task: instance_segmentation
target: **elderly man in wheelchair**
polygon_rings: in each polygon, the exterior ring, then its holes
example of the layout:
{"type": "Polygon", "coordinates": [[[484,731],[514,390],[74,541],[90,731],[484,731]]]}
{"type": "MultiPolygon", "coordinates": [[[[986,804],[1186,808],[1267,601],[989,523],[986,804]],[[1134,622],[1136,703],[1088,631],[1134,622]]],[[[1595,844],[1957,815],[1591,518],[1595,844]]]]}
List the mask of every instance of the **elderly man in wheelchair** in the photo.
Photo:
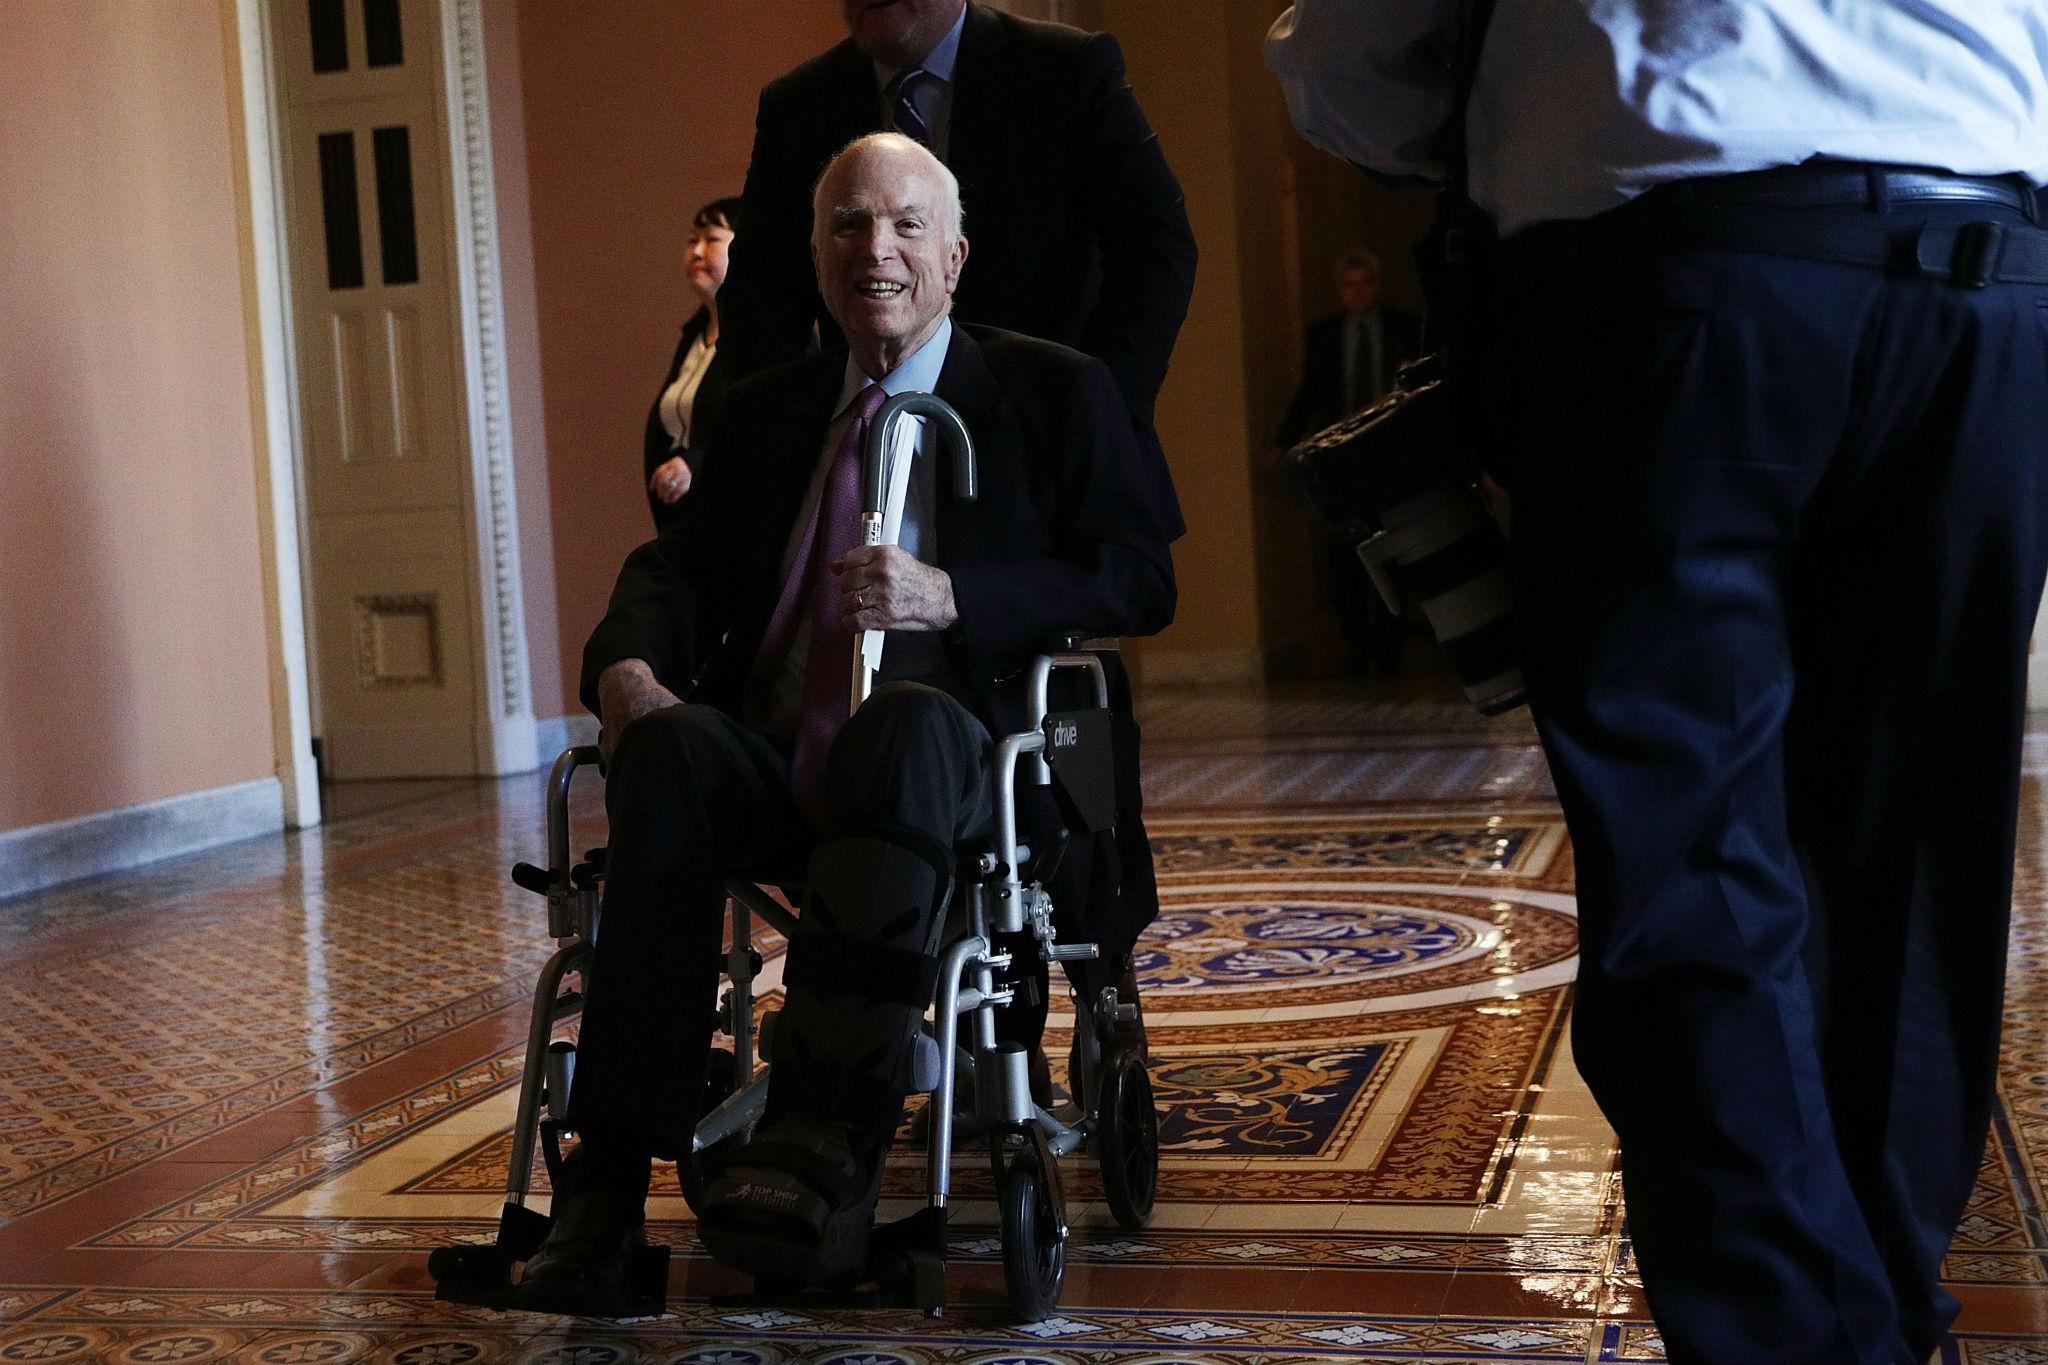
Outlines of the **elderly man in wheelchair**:
{"type": "Polygon", "coordinates": [[[848,146],[816,186],[812,246],[822,295],[848,344],[756,376],[731,391],[719,444],[677,527],[631,554],[585,654],[583,695],[602,720],[610,846],[566,1126],[581,1138],[562,1172],[551,1229],[519,1280],[516,1303],[572,1313],[619,1301],[639,1247],[652,1158],[687,1158],[702,1099],[719,970],[725,879],[740,874],[801,887],[801,911],[785,963],[786,1000],[772,1038],[766,1109],[752,1137],[713,1172],[700,1202],[700,1236],[713,1254],[773,1284],[839,1286],[862,1278],[884,1156],[908,1091],[962,850],[990,838],[999,798],[993,739],[1028,718],[1009,687],[1051,636],[1148,634],[1171,621],[1175,585],[1155,492],[1167,472],[1145,456],[1102,365],[1051,343],[950,322],[949,303],[968,255],[954,177],[916,142],[881,133],[848,146]],[[899,543],[862,545],[857,469],[866,428],[889,395],[929,391],[953,406],[973,440],[973,474],[934,459],[939,422],[927,423],[903,487],[899,543]],[[858,640],[885,631],[880,687],[848,718],[858,640]]]}

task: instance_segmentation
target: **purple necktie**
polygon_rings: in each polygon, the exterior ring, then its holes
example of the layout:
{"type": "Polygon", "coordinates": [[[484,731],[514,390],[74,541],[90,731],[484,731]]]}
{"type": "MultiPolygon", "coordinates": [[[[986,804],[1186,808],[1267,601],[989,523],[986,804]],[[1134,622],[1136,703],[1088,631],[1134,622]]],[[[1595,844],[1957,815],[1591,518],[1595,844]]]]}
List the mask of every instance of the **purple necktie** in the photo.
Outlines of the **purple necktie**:
{"type": "Polygon", "coordinates": [[[828,469],[813,520],[805,532],[764,639],[763,658],[780,658],[794,640],[800,612],[807,614],[811,630],[805,661],[791,772],[791,790],[806,806],[815,810],[821,797],[825,755],[849,713],[854,634],[841,626],[841,595],[830,566],[860,543],[862,450],[871,420],[888,396],[879,385],[870,384],[857,397],[854,411],[828,469]]]}
{"type": "Polygon", "coordinates": [[[921,81],[934,78],[921,68],[911,68],[899,74],[894,80],[894,98],[893,107],[895,130],[929,148],[931,140],[930,128],[911,95],[921,81]]]}

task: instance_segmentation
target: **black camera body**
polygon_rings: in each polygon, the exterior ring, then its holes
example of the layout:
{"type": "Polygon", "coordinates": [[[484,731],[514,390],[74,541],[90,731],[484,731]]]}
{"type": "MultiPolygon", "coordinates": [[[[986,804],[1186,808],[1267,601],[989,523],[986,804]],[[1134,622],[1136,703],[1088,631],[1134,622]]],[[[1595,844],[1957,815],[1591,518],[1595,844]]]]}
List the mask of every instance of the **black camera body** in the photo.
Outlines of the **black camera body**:
{"type": "Polygon", "coordinates": [[[1404,589],[1420,606],[1473,705],[1491,716],[1525,703],[1505,573],[1505,539],[1483,503],[1473,463],[1464,457],[1465,437],[1440,356],[1428,356],[1403,368],[1393,389],[1376,403],[1293,446],[1282,461],[1297,492],[1319,522],[1354,546],[1389,610],[1399,614],[1404,589]]]}

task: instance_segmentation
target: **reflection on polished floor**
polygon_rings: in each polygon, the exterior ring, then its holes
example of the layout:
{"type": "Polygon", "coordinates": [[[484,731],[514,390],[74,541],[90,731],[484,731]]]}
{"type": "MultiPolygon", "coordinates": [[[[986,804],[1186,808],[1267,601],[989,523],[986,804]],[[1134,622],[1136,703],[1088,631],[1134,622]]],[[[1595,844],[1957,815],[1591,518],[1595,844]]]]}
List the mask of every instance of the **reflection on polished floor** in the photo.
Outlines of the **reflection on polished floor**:
{"type": "MultiPolygon", "coordinates": [[[[709,1301],[742,1285],[699,1253],[671,1179],[653,1201],[654,1236],[677,1247],[670,1318],[631,1326],[554,1320],[436,1303],[423,1265],[428,1248],[493,1228],[529,987],[548,946],[540,903],[505,880],[509,862],[538,853],[539,777],[357,791],[325,827],[0,905],[0,1361],[481,1361],[902,1362],[1646,1361],[1664,1358],[1632,1272],[1609,1134],[1573,1068],[1567,1032],[1575,945],[1571,852],[1526,718],[1484,721],[1452,699],[1325,687],[1153,695],[1148,710],[1148,792],[1166,907],[1141,960],[1167,1150],[1157,1219],[1141,1234],[1118,1230],[1084,1161],[1069,1166],[1074,1235],[1062,1313],[1024,1330],[1007,1316],[989,1204],[962,1205],[946,1315],[730,1308],[709,1301]]],[[[2044,890],[2043,734],[2031,740],[2001,1106],[1978,1192],[1947,1266],[1965,1315],[1943,1358],[1955,1365],[2048,1365],[2048,1235],[2041,1209],[2048,1150],[2048,890],[2044,890]]],[[[594,844],[603,813],[588,791],[577,806],[594,844]]],[[[890,1189],[906,1194],[918,1176],[906,1161],[890,1189]]]]}

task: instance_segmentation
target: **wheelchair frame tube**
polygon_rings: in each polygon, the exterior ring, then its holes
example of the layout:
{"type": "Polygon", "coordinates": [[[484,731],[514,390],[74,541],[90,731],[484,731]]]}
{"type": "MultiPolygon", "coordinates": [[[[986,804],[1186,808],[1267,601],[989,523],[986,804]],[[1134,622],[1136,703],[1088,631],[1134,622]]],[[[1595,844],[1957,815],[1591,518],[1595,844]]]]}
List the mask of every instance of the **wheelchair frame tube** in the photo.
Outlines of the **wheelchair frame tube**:
{"type": "Polygon", "coordinates": [[[541,1089],[545,1082],[546,1058],[556,1023],[581,1009],[581,1004],[558,1014],[556,1008],[561,979],[572,969],[582,970],[591,946],[577,938],[557,949],[544,965],[536,985],[506,1185],[506,1202],[523,1206],[530,1189],[532,1160],[537,1139],[541,1089]]]}
{"type": "Polygon", "coordinates": [[[597,746],[574,746],[558,756],[549,774],[547,786],[547,825],[548,867],[551,883],[559,890],[569,890],[569,876],[573,861],[570,845],[569,795],[575,772],[580,767],[602,762],[602,752],[597,746]]]}
{"type": "Polygon", "coordinates": [[[1106,709],[1109,704],[1106,676],[1100,659],[1088,654],[1039,655],[1034,661],[1028,700],[1033,725],[1042,724],[1049,709],[1048,697],[1050,677],[1055,670],[1066,668],[1080,668],[1092,674],[1097,708],[1106,709]]]}
{"type": "Polygon", "coordinates": [[[934,1208],[945,1208],[948,1199],[953,1135],[953,1098],[957,1080],[957,1044],[961,980],[972,957],[987,955],[990,945],[981,913],[971,909],[975,930],[948,947],[939,976],[939,992],[934,1011],[939,1032],[940,1084],[929,1101],[933,1111],[928,1162],[929,1205],[934,1208]]]}
{"type": "Polygon", "coordinates": [[[997,884],[998,908],[993,920],[996,931],[1006,933],[1020,932],[1024,927],[1024,912],[1018,866],[1019,851],[1017,837],[1014,787],[1019,756],[1042,753],[1047,740],[1041,728],[1004,737],[996,747],[996,809],[995,814],[997,857],[1001,865],[1001,879],[997,884]]]}
{"type": "Polygon", "coordinates": [[[731,909],[732,943],[727,962],[727,974],[737,995],[731,1023],[735,1042],[736,1084],[743,1089],[753,1076],[755,1060],[753,1045],[754,972],[748,954],[752,946],[750,915],[757,916],[789,940],[794,938],[796,919],[756,885],[735,878],[723,886],[731,909]]]}
{"type": "Polygon", "coordinates": [[[754,974],[751,961],[751,919],[746,901],[728,890],[732,941],[727,962],[727,972],[733,990],[730,1024],[734,1041],[736,1086],[745,1084],[752,1077],[754,1066],[753,1034],[754,974]]]}
{"type": "MultiPolygon", "coordinates": [[[[1049,710],[1049,684],[1051,676],[1057,669],[1070,668],[1084,669],[1092,675],[1097,709],[1107,709],[1109,704],[1106,677],[1101,661],[1090,654],[1064,653],[1053,655],[1039,655],[1033,663],[1027,700],[1031,725],[1035,728],[1042,728],[1049,710]]],[[[1050,766],[1041,754],[1032,760],[1031,779],[1035,785],[1046,785],[1051,779],[1050,766]]]]}

